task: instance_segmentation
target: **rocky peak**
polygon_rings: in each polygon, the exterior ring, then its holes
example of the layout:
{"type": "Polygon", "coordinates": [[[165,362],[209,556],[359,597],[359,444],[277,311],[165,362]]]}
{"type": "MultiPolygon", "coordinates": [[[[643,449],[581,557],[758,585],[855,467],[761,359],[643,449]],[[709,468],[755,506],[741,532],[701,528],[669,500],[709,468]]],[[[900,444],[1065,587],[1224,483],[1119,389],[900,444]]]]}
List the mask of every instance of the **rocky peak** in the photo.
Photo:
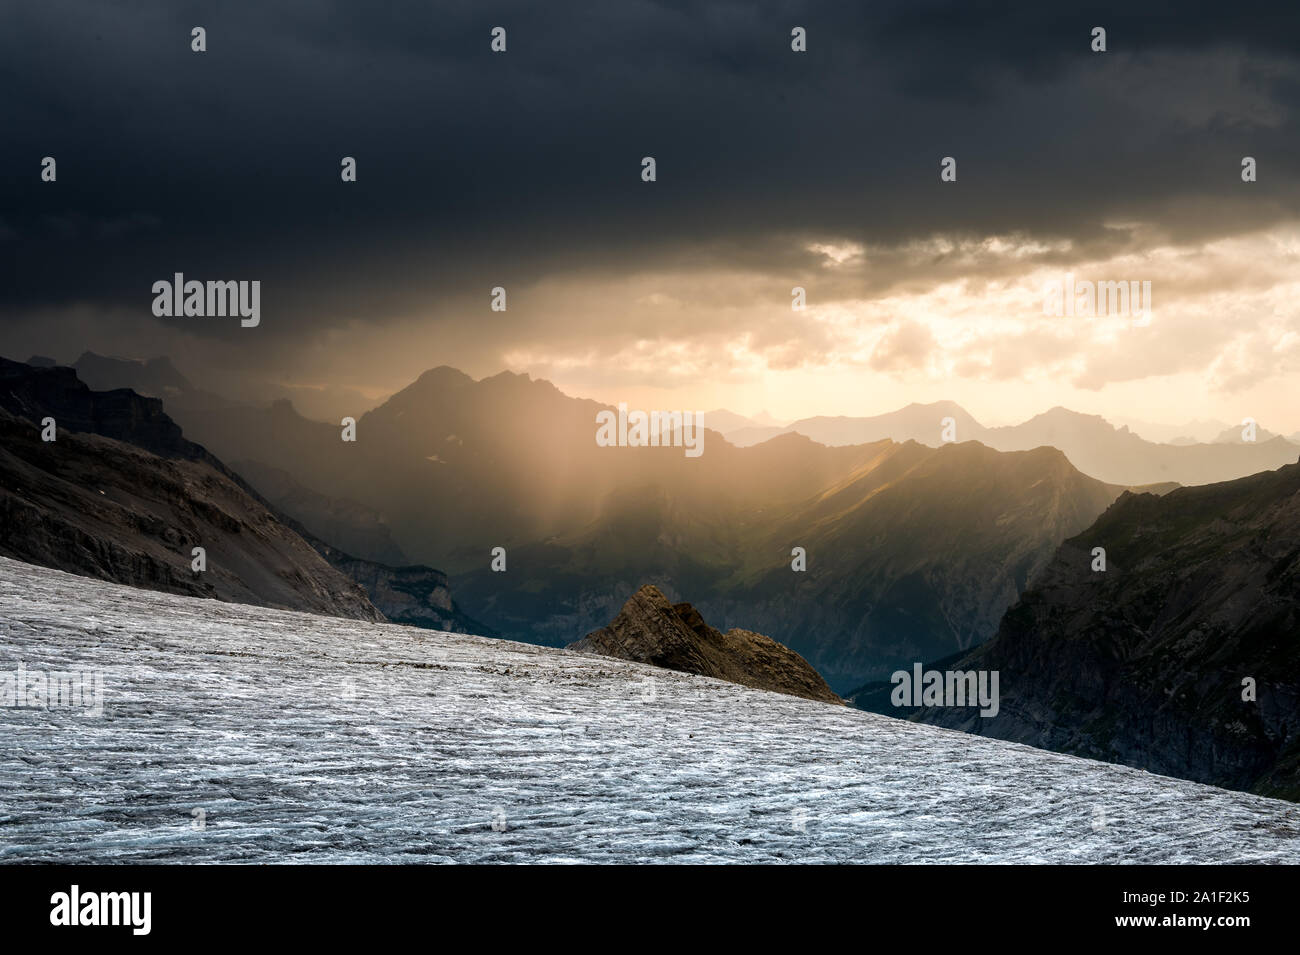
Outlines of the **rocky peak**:
{"type": "Polygon", "coordinates": [[[616,618],[607,626],[568,646],[571,650],[593,653],[721,679],[747,686],[825,702],[842,702],[813,668],[795,652],[768,637],[742,629],[732,629],[725,634],[707,624],[700,613],[689,603],[672,604],[654,585],[643,585],[625,604],[616,618]]]}

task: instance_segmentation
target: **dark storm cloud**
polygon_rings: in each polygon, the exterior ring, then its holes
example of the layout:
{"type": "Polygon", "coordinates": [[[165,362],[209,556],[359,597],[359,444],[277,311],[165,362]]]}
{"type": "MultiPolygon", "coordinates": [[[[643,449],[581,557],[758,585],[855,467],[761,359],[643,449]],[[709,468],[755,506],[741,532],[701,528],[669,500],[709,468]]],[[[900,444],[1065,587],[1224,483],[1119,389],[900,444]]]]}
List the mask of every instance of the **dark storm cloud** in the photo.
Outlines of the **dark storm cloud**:
{"type": "MultiPolygon", "coordinates": [[[[1181,239],[1212,238],[1296,215],[1300,23],[1292,5],[1107,3],[1058,13],[1048,4],[888,3],[386,3],[265,0],[258,3],[156,3],[48,0],[0,11],[0,182],[0,305],[10,319],[40,307],[79,304],[124,310],[150,327],[149,285],[180,270],[191,277],[262,279],[266,339],[297,343],[351,320],[382,323],[420,301],[449,303],[499,284],[525,285],[559,268],[613,273],[656,261],[798,273],[814,266],[799,237],[825,236],[889,247],[936,234],[1053,236],[1097,250],[1122,248],[1127,236],[1107,220],[1141,219],[1181,239]],[[1245,198],[1236,170],[1243,154],[1259,156],[1262,178],[1245,198]],[[809,53],[791,54],[788,35],[795,24],[808,28],[809,53]],[[958,157],[959,183],[938,183],[939,158],[958,157]],[[643,154],[657,157],[660,181],[648,186],[638,178],[643,154]],[[192,54],[188,31],[197,24],[208,31],[208,53],[192,54]],[[339,159],[357,157],[360,182],[339,182],[339,159]],[[1106,26],[1110,53],[1091,54],[1088,32],[1106,26]],[[59,182],[39,182],[39,159],[57,157],[59,182]],[[489,29],[508,29],[509,52],[490,53],[489,29]],[[1213,217],[1196,211],[1214,199],[1213,217]]],[[[843,280],[844,295],[882,282],[879,272],[843,280]]],[[[234,324],[194,326],[203,334],[239,336],[234,324]]]]}

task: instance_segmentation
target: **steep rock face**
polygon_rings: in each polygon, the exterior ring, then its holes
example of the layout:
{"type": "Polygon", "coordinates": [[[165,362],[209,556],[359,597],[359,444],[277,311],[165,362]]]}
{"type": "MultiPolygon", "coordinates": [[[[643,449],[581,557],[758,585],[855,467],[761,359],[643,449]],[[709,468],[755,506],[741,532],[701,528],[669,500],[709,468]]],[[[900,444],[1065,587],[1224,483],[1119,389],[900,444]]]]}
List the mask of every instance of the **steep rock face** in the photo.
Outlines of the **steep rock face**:
{"type": "Polygon", "coordinates": [[[838,689],[869,676],[884,676],[905,662],[930,659],[973,647],[993,636],[1004,612],[1050,560],[1060,542],[1086,528],[1122,490],[1084,476],[1053,448],[1003,454],[972,441],[933,449],[911,443],[885,446],[879,459],[778,521],[761,551],[787,554],[793,544],[806,549],[808,570],[794,574],[787,563],[769,567],[739,582],[716,609],[713,601],[699,601],[711,618],[737,619],[747,604],[756,608],[751,624],[778,633],[838,689]]]}
{"type": "Polygon", "coordinates": [[[671,604],[655,586],[645,585],[631,597],[611,624],[568,646],[571,650],[594,653],[717,678],[742,685],[827,702],[842,703],[821,677],[799,655],[766,636],[742,629],[732,629],[725,634],[709,626],[689,603],[671,604]]]}
{"type": "Polygon", "coordinates": [[[41,442],[37,426],[0,409],[0,555],[110,581],[167,592],[368,620],[383,620],[359,586],[328,565],[304,540],[284,525],[244,489],[204,461],[163,458],[126,443],[95,435],[61,431],[55,443],[41,442]],[[191,551],[197,545],[206,549],[207,570],[196,574],[191,568],[191,551]]]}
{"type": "Polygon", "coordinates": [[[998,716],[984,720],[960,709],[924,708],[914,719],[1070,753],[1129,764],[1156,772],[1293,799],[1300,798],[1300,465],[1294,465],[1221,484],[1176,490],[1164,496],[1125,494],[1087,531],[1065,542],[1037,582],[1005,616],[995,639],[952,664],[950,668],[1000,670],[1002,702],[998,716]],[[1094,547],[1106,548],[1107,570],[1092,571],[1094,547]],[[1257,700],[1243,699],[1246,679],[1252,681],[1257,700]]]}
{"type": "Polygon", "coordinates": [[[0,359],[0,554],[78,574],[167,592],[371,620],[384,619],[358,584],[334,569],[301,537],[279,519],[252,490],[202,447],[186,440],[156,400],[126,390],[92,392],[66,367],[35,367],[0,359]],[[207,570],[197,574],[190,568],[194,546],[206,549],[207,570]],[[42,441],[40,421],[48,416],[56,419],[56,441],[42,441]]]}

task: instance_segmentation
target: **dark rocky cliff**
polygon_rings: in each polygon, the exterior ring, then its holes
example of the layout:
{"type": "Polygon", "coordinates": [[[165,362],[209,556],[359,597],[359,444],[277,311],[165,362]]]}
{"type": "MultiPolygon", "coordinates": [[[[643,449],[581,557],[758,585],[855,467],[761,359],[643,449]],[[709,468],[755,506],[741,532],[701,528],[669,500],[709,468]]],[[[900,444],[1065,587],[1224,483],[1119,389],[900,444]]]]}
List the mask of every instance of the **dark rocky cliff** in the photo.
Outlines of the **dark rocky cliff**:
{"type": "Polygon", "coordinates": [[[948,665],[952,669],[999,669],[1002,700],[998,716],[985,719],[957,709],[923,708],[914,719],[1069,753],[1133,765],[1155,772],[1270,795],[1300,800],[1300,464],[1228,482],[1176,490],[1164,496],[1126,493],[1085,532],[1064,542],[1045,572],[1005,616],[994,640],[948,665]],[[1092,571],[1093,547],[1106,549],[1106,572],[1092,571]],[[1247,679],[1253,683],[1256,700],[1245,699],[1247,679]]]}
{"type": "Polygon", "coordinates": [[[187,441],[156,400],[126,390],[92,392],[67,368],[39,368],[0,359],[0,554],[77,574],[168,592],[377,621],[384,618],[357,583],[336,570],[301,537],[279,519],[251,489],[200,446],[187,441]],[[52,416],[58,428],[55,442],[42,441],[40,421],[52,416]],[[193,547],[204,547],[208,569],[200,573],[191,569],[193,547]]]}

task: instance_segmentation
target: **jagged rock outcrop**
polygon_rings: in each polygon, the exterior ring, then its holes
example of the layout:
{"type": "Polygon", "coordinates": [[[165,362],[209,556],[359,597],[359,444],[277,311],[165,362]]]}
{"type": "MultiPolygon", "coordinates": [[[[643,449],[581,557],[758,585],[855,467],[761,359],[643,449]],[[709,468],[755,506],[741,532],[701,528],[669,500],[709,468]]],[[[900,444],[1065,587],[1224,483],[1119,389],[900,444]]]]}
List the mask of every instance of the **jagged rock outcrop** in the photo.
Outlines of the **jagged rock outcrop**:
{"type": "MultiPolygon", "coordinates": [[[[994,640],[944,668],[999,670],[1002,702],[997,716],[985,720],[966,710],[926,707],[914,719],[1078,755],[1128,764],[1155,772],[1273,796],[1300,800],[1300,463],[1220,484],[1176,490],[1164,496],[1125,493],[1087,531],[1066,541],[1036,583],[1004,617],[994,640]],[[1092,570],[1095,547],[1106,548],[1106,571],[1092,570]]],[[[882,697],[878,689],[862,698],[876,710],[882,697]]]]}
{"type": "Polygon", "coordinates": [[[769,637],[742,629],[731,629],[725,634],[709,626],[690,603],[671,604],[655,586],[644,585],[629,599],[615,619],[606,627],[589,634],[568,648],[726,680],[738,684],[826,702],[843,703],[815,670],[802,657],[769,637]]]}

